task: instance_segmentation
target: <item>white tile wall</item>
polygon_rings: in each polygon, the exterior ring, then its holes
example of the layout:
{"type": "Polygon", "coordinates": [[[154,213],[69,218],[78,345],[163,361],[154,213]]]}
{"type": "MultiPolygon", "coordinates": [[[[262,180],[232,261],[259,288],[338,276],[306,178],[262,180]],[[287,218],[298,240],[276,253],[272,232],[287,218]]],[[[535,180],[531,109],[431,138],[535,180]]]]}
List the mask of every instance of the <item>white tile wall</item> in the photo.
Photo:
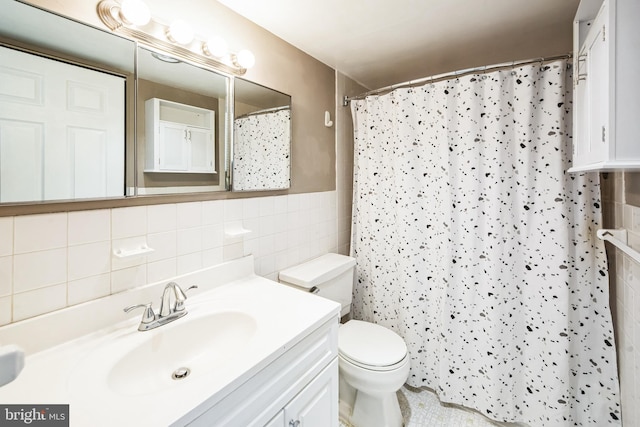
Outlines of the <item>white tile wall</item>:
{"type": "Polygon", "coordinates": [[[254,254],[257,274],[276,280],[278,270],[337,249],[336,191],[314,193],[122,208],[0,218],[0,325],[9,323],[101,297],[250,254],[254,254]],[[154,249],[152,254],[124,259],[113,256],[113,250],[137,248],[144,244],[154,249]],[[252,230],[249,234],[232,238],[225,236],[224,230],[232,226],[252,230]]]}
{"type": "Polygon", "coordinates": [[[13,239],[14,217],[5,217],[0,219],[0,236],[3,236],[0,240],[0,256],[7,256],[13,254],[13,239]]]}
{"type": "MultiPolygon", "coordinates": [[[[640,427],[640,265],[621,251],[616,250],[616,306],[615,321],[618,341],[617,345],[618,353],[623,421],[625,427],[640,427]]],[[[620,205],[617,209],[622,209],[623,213],[622,227],[627,229],[629,245],[640,252],[640,208],[629,205],[620,205]]]]}

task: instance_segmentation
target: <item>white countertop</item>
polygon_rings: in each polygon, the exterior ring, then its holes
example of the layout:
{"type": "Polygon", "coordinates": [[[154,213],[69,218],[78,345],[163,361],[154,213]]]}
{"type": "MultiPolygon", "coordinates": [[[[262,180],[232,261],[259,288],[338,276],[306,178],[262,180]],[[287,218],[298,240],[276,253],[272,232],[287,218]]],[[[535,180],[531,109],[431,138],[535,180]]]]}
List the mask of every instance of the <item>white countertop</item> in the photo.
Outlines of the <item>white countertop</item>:
{"type": "MultiPolygon", "coordinates": [[[[82,324],[88,311],[98,317],[107,307],[120,312],[119,317],[127,319],[46,348],[41,348],[28,342],[52,335],[51,327],[63,327],[64,322],[53,315],[29,320],[29,325],[9,325],[0,329],[0,344],[12,343],[38,349],[27,356],[24,370],[16,380],[0,388],[0,401],[4,404],[70,404],[70,421],[72,426],[161,426],[173,423],[206,401],[206,406],[211,406],[273,361],[319,326],[338,317],[340,306],[336,303],[257,276],[247,269],[254,262],[250,256],[236,264],[228,263],[222,267],[238,278],[221,284],[219,278],[227,274],[213,267],[206,275],[199,271],[199,293],[186,300],[187,315],[173,322],[150,331],[139,332],[140,310],[133,316],[122,314],[122,306],[146,301],[136,300],[145,289],[134,292],[126,298],[119,296],[113,301],[93,302],[91,307],[76,307],[76,313],[57,313],[75,324],[82,324]],[[255,334],[230,357],[221,357],[204,371],[194,372],[187,378],[177,381],[171,379],[168,372],[166,383],[150,384],[150,391],[143,391],[133,388],[125,392],[111,386],[109,375],[116,360],[145,340],[161,339],[163,329],[217,313],[237,312],[249,314],[256,322],[255,334]],[[218,277],[217,283],[209,285],[201,280],[207,281],[208,273],[218,277]],[[19,342],[9,342],[12,338],[19,337],[19,342]]],[[[188,277],[175,280],[185,288],[192,283],[188,277]]],[[[161,294],[161,287],[155,285],[154,309],[161,294]]],[[[68,328],[83,329],[69,323],[68,328]]],[[[70,306],[66,311],[72,312],[75,308],[70,306]]],[[[201,339],[207,340],[206,332],[201,339]]]]}

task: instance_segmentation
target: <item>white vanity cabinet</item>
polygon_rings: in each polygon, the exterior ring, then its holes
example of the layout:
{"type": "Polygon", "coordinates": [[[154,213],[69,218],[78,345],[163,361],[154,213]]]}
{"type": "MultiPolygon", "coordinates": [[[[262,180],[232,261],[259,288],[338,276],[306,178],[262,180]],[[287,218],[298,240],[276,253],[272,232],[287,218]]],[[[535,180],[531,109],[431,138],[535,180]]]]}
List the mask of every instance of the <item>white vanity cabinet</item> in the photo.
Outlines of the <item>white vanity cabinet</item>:
{"type": "Polygon", "coordinates": [[[325,323],[289,349],[230,393],[217,402],[205,402],[173,425],[188,425],[194,427],[266,427],[338,427],[338,370],[337,349],[338,317],[325,323]]]}
{"type": "Polygon", "coordinates": [[[574,47],[573,166],[569,172],[640,169],[640,86],[637,82],[637,77],[640,73],[640,56],[637,51],[640,44],[640,0],[581,0],[574,23],[574,47]]]}
{"type": "Polygon", "coordinates": [[[145,172],[186,173],[215,173],[215,111],[155,98],[145,101],[145,139],[146,161],[145,172]]]}

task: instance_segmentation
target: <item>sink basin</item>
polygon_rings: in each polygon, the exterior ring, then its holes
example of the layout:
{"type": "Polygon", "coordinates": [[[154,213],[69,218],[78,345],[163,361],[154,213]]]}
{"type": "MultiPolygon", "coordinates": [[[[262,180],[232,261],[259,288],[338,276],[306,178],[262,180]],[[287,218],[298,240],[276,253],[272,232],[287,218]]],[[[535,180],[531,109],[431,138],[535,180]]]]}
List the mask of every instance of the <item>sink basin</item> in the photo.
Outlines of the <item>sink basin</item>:
{"type": "Polygon", "coordinates": [[[87,356],[76,369],[73,382],[79,386],[95,373],[102,377],[106,375],[106,385],[113,392],[125,395],[142,395],[161,391],[186,383],[216,369],[224,369],[224,364],[242,351],[256,333],[258,323],[251,315],[241,312],[224,311],[211,313],[197,317],[190,314],[174,322],[148,332],[134,332],[125,337],[124,341],[107,344],[108,348],[100,348],[87,356]],[[106,370],[101,375],[93,369],[102,364],[96,359],[102,359],[105,354],[110,354],[111,363],[106,364],[106,370]]]}
{"type": "Polygon", "coordinates": [[[169,387],[220,367],[226,361],[233,358],[248,342],[255,332],[257,325],[253,317],[241,312],[224,312],[191,319],[187,317],[164,329],[160,326],[154,334],[120,358],[108,374],[107,383],[112,390],[124,394],[144,394],[169,387]]]}

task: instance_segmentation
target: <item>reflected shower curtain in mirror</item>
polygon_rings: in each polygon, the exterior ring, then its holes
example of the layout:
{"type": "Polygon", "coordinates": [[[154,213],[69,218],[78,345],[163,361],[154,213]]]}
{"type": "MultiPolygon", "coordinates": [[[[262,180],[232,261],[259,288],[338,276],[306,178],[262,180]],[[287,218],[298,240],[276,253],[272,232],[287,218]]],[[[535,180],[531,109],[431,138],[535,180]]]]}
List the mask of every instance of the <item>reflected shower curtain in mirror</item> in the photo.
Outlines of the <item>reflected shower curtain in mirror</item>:
{"type": "Polygon", "coordinates": [[[570,163],[571,75],[564,60],[442,81],[420,87],[406,88],[351,103],[355,131],[354,202],[351,249],[357,261],[353,316],[387,326],[405,338],[412,362],[408,385],[433,388],[442,400],[472,408],[495,420],[527,423],[531,426],[619,425],[620,414],[614,340],[608,298],[608,277],[604,246],[594,235],[601,222],[598,174],[567,174],[570,163]]]}
{"type": "Polygon", "coordinates": [[[274,111],[257,112],[234,119],[233,190],[258,190],[281,189],[289,188],[290,180],[289,146],[290,142],[290,108],[274,111]]]}

